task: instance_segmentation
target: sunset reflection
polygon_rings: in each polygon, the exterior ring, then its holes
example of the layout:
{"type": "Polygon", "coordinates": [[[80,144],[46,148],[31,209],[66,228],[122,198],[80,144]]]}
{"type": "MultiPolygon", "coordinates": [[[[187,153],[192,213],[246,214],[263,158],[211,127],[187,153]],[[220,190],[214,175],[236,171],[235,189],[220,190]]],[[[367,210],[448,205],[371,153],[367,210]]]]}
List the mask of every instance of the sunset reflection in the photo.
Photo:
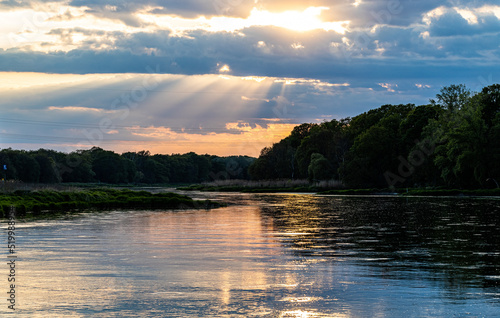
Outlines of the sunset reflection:
{"type": "Polygon", "coordinates": [[[481,254],[479,244],[498,241],[498,231],[482,225],[475,214],[483,215],[486,223],[498,222],[498,202],[483,202],[483,210],[468,209],[465,201],[454,206],[471,215],[470,222],[459,226],[452,210],[443,210],[436,202],[394,198],[342,198],[292,194],[248,195],[237,201],[228,194],[206,194],[212,197],[229,199],[233,204],[225,208],[206,210],[93,212],[49,221],[32,221],[19,224],[19,279],[16,283],[19,308],[16,317],[43,317],[50,316],[81,317],[107,317],[111,315],[129,317],[347,317],[403,316],[409,309],[416,316],[439,316],[444,312],[457,317],[463,305],[487,315],[497,311],[498,290],[495,273],[498,255],[493,244],[487,248],[494,252],[481,254]],[[477,241],[455,241],[476,227],[480,229],[477,241]],[[406,211],[420,220],[399,216],[393,211],[406,211]],[[416,223],[424,236],[414,236],[416,223]],[[442,228],[455,235],[444,236],[442,228]],[[435,237],[430,244],[424,240],[435,237]]]}

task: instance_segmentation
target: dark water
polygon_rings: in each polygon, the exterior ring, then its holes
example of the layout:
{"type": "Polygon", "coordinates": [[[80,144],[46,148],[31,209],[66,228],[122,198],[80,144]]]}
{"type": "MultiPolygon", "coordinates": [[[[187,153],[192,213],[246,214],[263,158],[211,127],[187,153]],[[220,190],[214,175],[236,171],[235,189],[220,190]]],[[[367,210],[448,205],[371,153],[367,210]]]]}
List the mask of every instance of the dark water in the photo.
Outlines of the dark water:
{"type": "MultiPolygon", "coordinates": [[[[17,317],[341,317],[500,317],[500,201],[488,199],[437,198],[353,197],[318,196],[303,194],[254,195],[236,194],[200,194],[195,195],[230,202],[229,207],[207,211],[114,211],[82,214],[55,220],[18,223],[17,317]]],[[[8,312],[6,300],[0,313],[8,312]]],[[[5,278],[3,290],[7,293],[8,284],[5,278]]],[[[5,264],[5,277],[9,272],[5,264]]]]}

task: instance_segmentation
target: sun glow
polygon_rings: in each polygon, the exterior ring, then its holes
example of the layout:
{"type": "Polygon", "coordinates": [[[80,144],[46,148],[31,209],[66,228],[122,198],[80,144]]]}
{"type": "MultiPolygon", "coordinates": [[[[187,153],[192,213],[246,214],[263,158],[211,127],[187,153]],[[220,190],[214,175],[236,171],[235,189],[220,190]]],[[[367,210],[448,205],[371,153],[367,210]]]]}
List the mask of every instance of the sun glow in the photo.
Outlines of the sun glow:
{"type": "MultiPolygon", "coordinates": [[[[261,149],[270,145],[288,136],[296,125],[292,124],[273,122],[269,123],[266,128],[258,124],[253,127],[248,123],[242,122],[231,122],[226,124],[226,129],[240,132],[238,133],[212,133],[206,134],[188,133],[190,134],[176,132],[167,127],[152,127],[142,128],[138,127],[129,129],[132,135],[149,138],[147,145],[148,149],[153,153],[185,153],[190,151],[194,151],[198,153],[208,153],[223,156],[238,154],[254,156],[258,156],[261,149]]],[[[144,142],[139,143],[126,141],[118,142],[113,145],[114,149],[119,152],[132,151],[139,151],[144,148],[144,142]]]]}
{"type": "Polygon", "coordinates": [[[188,19],[172,16],[158,16],[146,12],[138,14],[138,17],[145,21],[153,21],[157,26],[171,29],[175,34],[180,35],[189,30],[201,29],[211,32],[234,32],[254,26],[274,26],[300,32],[316,30],[334,31],[343,34],[346,32],[349,21],[323,22],[320,16],[322,12],[330,9],[327,7],[310,7],[302,11],[291,10],[277,13],[259,9],[253,8],[247,19],[228,17],[213,17],[209,19],[205,17],[200,17],[196,19],[188,19]]]}
{"type": "Polygon", "coordinates": [[[303,11],[287,11],[279,13],[274,13],[267,11],[262,11],[255,8],[253,9],[249,18],[248,19],[252,25],[262,25],[264,26],[271,25],[297,31],[309,31],[318,29],[331,30],[344,34],[345,32],[345,26],[348,22],[323,22],[320,18],[322,11],[330,9],[326,7],[310,7],[303,11]]]}
{"type": "Polygon", "coordinates": [[[219,68],[219,72],[222,73],[227,73],[231,71],[230,67],[229,66],[225,64],[224,66],[223,64],[223,66],[219,68]]]}

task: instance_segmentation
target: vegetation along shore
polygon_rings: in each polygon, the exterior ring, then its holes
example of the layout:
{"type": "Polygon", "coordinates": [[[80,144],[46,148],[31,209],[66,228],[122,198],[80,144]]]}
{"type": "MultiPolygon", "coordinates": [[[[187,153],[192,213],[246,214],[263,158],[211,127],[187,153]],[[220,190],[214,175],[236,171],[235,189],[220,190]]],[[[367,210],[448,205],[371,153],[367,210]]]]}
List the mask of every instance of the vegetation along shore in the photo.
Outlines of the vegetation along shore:
{"type": "Polygon", "coordinates": [[[5,193],[0,193],[0,216],[7,217],[12,207],[14,207],[17,217],[50,215],[55,212],[62,212],[66,213],[91,209],[169,209],[216,208],[222,206],[219,203],[207,200],[203,201],[194,200],[187,196],[174,193],[154,193],[147,191],[135,191],[127,189],[95,188],[97,189],[73,190],[17,190],[13,192],[5,193]]]}
{"type": "Polygon", "coordinates": [[[217,192],[232,192],[255,193],[278,193],[282,192],[291,193],[316,193],[322,195],[386,195],[419,196],[500,196],[500,188],[490,189],[457,189],[435,188],[364,188],[349,189],[340,187],[334,182],[320,182],[309,184],[303,179],[301,183],[296,180],[286,180],[258,182],[250,182],[243,180],[231,180],[231,182],[216,182],[200,184],[195,184],[178,188],[179,190],[188,191],[217,192]]]}

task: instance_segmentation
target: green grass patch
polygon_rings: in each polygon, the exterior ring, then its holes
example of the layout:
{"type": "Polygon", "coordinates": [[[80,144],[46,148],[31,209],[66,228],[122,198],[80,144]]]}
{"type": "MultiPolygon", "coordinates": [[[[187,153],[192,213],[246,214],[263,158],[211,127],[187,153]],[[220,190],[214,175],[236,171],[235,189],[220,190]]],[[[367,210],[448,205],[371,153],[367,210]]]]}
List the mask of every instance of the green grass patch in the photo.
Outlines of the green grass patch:
{"type": "Polygon", "coordinates": [[[12,206],[16,209],[16,215],[21,217],[27,214],[37,215],[48,214],[52,212],[67,212],[78,211],[86,209],[110,209],[114,208],[125,209],[175,209],[198,208],[216,208],[222,205],[212,201],[196,201],[187,196],[173,193],[153,193],[146,191],[134,191],[127,189],[97,188],[99,189],[87,189],[76,191],[64,191],[42,190],[38,191],[20,190],[10,193],[0,193],[0,217],[6,217],[12,206]]]}

